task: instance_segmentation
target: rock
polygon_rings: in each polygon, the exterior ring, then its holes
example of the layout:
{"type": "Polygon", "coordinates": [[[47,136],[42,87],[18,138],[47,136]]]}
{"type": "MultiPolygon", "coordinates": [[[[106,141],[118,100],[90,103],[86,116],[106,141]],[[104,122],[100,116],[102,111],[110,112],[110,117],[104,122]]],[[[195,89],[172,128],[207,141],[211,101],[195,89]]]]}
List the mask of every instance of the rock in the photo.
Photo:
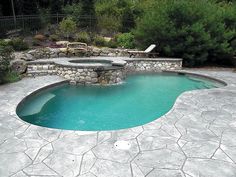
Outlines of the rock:
{"type": "Polygon", "coordinates": [[[28,61],[34,61],[35,59],[31,54],[25,53],[25,60],[28,61]]]}
{"type": "Polygon", "coordinates": [[[119,78],[117,78],[116,81],[118,83],[122,82],[123,81],[119,78]]]}
{"type": "Polygon", "coordinates": [[[97,83],[98,81],[98,79],[97,78],[93,78],[92,81],[93,83],[97,83]]]}
{"type": "Polygon", "coordinates": [[[47,65],[43,65],[43,70],[48,70],[49,66],[47,65]]]}
{"type": "Polygon", "coordinates": [[[83,72],[83,69],[78,69],[76,70],[80,73],[83,72]]]}
{"type": "Polygon", "coordinates": [[[92,55],[95,56],[99,56],[101,52],[101,49],[93,46],[92,49],[92,55]]]}
{"type": "Polygon", "coordinates": [[[21,59],[25,60],[26,57],[24,53],[22,52],[15,52],[14,54],[14,58],[18,60],[22,60],[21,59]]]}
{"type": "Polygon", "coordinates": [[[31,54],[23,52],[15,52],[14,55],[15,60],[16,59],[28,61],[32,61],[35,60],[33,56],[31,54]]]}
{"type": "Polygon", "coordinates": [[[104,54],[108,55],[111,51],[112,50],[106,47],[104,47],[101,49],[101,53],[104,54]]]}
{"type": "Polygon", "coordinates": [[[108,56],[113,57],[114,57],[118,54],[114,53],[109,53],[108,56]]]}
{"type": "Polygon", "coordinates": [[[8,38],[15,38],[20,36],[22,32],[22,29],[15,29],[13,30],[7,31],[6,35],[7,35],[8,38]]]}
{"type": "Polygon", "coordinates": [[[63,76],[66,78],[64,79],[70,79],[70,76],[68,75],[63,76]]]}
{"type": "Polygon", "coordinates": [[[11,69],[19,74],[25,73],[26,72],[27,64],[26,66],[26,61],[18,59],[15,59],[11,61],[10,66],[11,69]]]}
{"type": "Polygon", "coordinates": [[[58,54],[56,53],[52,54],[49,56],[52,58],[58,58],[58,54]]]}
{"type": "Polygon", "coordinates": [[[96,72],[92,72],[91,75],[91,77],[96,78],[97,77],[97,73],[96,72]]]}
{"type": "Polygon", "coordinates": [[[34,50],[32,50],[28,51],[28,54],[35,55],[37,52],[35,48],[34,50]]]}
{"type": "Polygon", "coordinates": [[[76,85],[76,81],[72,81],[71,79],[70,84],[72,85],[76,85]]]}
{"type": "Polygon", "coordinates": [[[99,83],[103,85],[107,85],[109,83],[105,80],[103,80],[99,83]]]}
{"type": "Polygon", "coordinates": [[[91,77],[87,76],[85,77],[86,81],[91,81],[91,77]]]}
{"type": "Polygon", "coordinates": [[[58,57],[66,57],[66,53],[60,52],[59,54],[58,52],[58,57]]]}
{"type": "Polygon", "coordinates": [[[66,47],[69,42],[70,41],[59,41],[55,43],[58,45],[62,45],[66,47]]]}

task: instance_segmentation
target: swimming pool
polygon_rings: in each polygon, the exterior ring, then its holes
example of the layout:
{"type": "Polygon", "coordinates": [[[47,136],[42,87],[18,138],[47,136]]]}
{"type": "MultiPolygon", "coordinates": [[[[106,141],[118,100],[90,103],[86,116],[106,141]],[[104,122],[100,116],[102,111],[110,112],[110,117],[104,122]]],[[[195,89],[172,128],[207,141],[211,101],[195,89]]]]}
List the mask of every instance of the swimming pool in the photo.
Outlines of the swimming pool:
{"type": "Polygon", "coordinates": [[[21,102],[17,108],[17,113],[20,118],[27,122],[37,125],[45,127],[70,130],[84,130],[88,131],[115,130],[129,128],[145,124],[158,118],[167,113],[172,107],[177,97],[183,92],[198,89],[208,89],[223,86],[219,83],[206,79],[185,75],[170,74],[164,73],[160,74],[147,74],[129,75],[125,83],[117,85],[105,86],[98,85],[88,86],[76,86],[65,84],[42,90],[21,102]]]}

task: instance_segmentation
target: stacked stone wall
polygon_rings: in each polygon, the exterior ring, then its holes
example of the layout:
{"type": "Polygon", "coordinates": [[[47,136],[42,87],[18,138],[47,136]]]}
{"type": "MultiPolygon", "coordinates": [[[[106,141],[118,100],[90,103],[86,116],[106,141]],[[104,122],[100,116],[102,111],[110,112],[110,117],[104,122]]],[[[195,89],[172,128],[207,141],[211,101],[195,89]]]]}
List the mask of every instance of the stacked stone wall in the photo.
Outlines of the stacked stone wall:
{"type": "Polygon", "coordinates": [[[57,75],[63,77],[68,80],[73,84],[84,84],[88,85],[95,84],[103,84],[105,85],[110,84],[114,84],[122,82],[126,78],[127,73],[148,72],[159,72],[165,70],[180,70],[182,67],[182,60],[180,59],[127,59],[125,65],[120,67],[113,67],[109,69],[103,68],[96,68],[90,67],[92,68],[85,67],[79,68],[75,66],[67,66],[59,65],[54,63],[42,62],[44,63],[36,62],[29,62],[27,68],[27,75],[33,77],[31,76],[52,75],[57,75]]]}

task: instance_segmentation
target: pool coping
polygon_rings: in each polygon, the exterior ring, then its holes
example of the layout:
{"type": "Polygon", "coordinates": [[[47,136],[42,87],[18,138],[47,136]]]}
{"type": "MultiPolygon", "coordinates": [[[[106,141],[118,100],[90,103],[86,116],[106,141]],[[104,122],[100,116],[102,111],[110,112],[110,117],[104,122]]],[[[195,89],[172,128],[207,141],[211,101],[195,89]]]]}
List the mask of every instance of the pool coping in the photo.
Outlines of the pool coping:
{"type": "MultiPolygon", "coordinates": [[[[212,176],[211,170],[219,176],[231,176],[236,174],[236,158],[234,155],[235,151],[231,147],[236,146],[235,140],[225,140],[224,134],[230,132],[231,135],[236,133],[232,126],[221,132],[221,129],[204,128],[196,122],[199,127],[198,129],[205,132],[204,136],[200,134],[192,132],[196,125],[186,124],[182,125],[181,121],[187,119],[192,122],[197,117],[201,117],[206,113],[213,112],[216,117],[220,114],[230,114],[233,119],[236,115],[234,110],[223,109],[222,111],[217,106],[223,107],[227,105],[227,100],[231,99],[231,104],[236,105],[236,99],[234,96],[236,85],[235,80],[236,74],[232,73],[225,76],[219,72],[216,80],[228,85],[219,88],[187,91],[178,96],[172,108],[162,117],[142,126],[115,131],[79,131],[61,130],[41,127],[23,122],[17,115],[15,111],[17,106],[20,102],[14,102],[9,110],[15,110],[8,113],[3,110],[3,116],[10,116],[18,119],[19,124],[27,127],[19,132],[19,134],[14,131],[14,136],[8,138],[0,143],[1,157],[11,157],[17,154],[23,156],[24,161],[13,161],[10,167],[6,160],[0,160],[3,169],[9,169],[4,172],[0,169],[0,174],[7,174],[23,176],[32,175],[45,175],[45,171],[54,176],[72,176],[68,171],[60,171],[60,166],[55,159],[61,158],[66,160],[62,162],[65,165],[69,165],[69,169],[74,172],[75,176],[112,176],[138,176],[161,176],[165,175],[172,176],[197,176],[203,172],[208,176],[212,176]],[[38,141],[43,139],[47,140],[52,149],[49,153],[44,150],[47,145],[42,143],[39,147],[34,147],[38,149],[35,159],[27,152],[31,147],[26,147],[26,151],[22,154],[20,150],[14,150],[14,153],[9,153],[13,150],[5,150],[5,144],[16,141],[24,142],[27,144],[32,141],[32,147],[34,141],[38,141]],[[117,140],[128,141],[132,143],[132,149],[125,151],[113,149],[113,145],[117,140]],[[77,165],[65,159],[76,157],[81,158],[77,165]],[[217,104],[209,102],[210,105],[206,104],[209,100],[204,98],[208,96],[210,100],[215,100],[217,104]],[[92,160],[92,164],[89,168],[83,165],[92,160]],[[185,125],[189,126],[189,132],[185,132],[182,126],[186,128],[185,125]],[[40,161],[38,158],[46,154],[46,158],[40,161]],[[152,146],[145,147],[150,143],[150,137],[152,140],[152,146]],[[65,149],[68,145],[72,152],[65,149]],[[83,150],[77,150],[81,145],[83,150]],[[112,169],[113,175],[107,168],[112,169]],[[199,157],[190,157],[198,154],[199,157]],[[154,165],[158,162],[160,167],[154,165]],[[191,102],[198,104],[190,105],[191,102]],[[189,150],[186,146],[194,149],[189,150]],[[220,99],[217,94],[222,95],[220,99]],[[186,111],[186,104],[189,106],[186,111]],[[153,147],[157,143],[158,147],[153,147]],[[207,146],[208,151],[204,151],[207,146]],[[228,169],[225,171],[221,168],[228,169]],[[196,136],[192,138],[192,134],[196,136]],[[209,151],[213,154],[209,155],[209,151]],[[224,158],[223,154],[227,155],[224,158]],[[201,146],[198,147],[199,142],[201,146]],[[9,171],[12,167],[14,169],[9,171]]],[[[191,74],[210,77],[218,74],[204,71],[202,72],[191,72],[191,74]]],[[[44,89],[45,84],[27,93],[22,94],[23,99],[37,90],[44,89]]],[[[58,81],[52,79],[51,83],[45,87],[50,87],[52,83],[56,85],[66,81],[61,79],[58,81]]],[[[14,148],[23,149],[19,145],[14,148]]],[[[208,125],[213,126],[214,122],[208,125]]],[[[14,99],[9,96],[9,100],[14,99]]],[[[1,106],[3,109],[8,107],[1,106]]],[[[189,73],[189,71],[180,71],[185,72],[189,73]]],[[[59,78],[54,76],[51,78],[59,78]]],[[[5,119],[0,119],[0,122],[5,119]]],[[[202,124],[204,124],[205,118],[202,124]]]]}
{"type": "Polygon", "coordinates": [[[87,58],[81,57],[75,57],[71,58],[65,57],[61,57],[63,58],[59,58],[41,59],[37,60],[28,62],[28,64],[53,64],[57,66],[66,67],[71,67],[80,69],[81,68],[100,68],[104,68],[119,69],[124,67],[126,63],[126,61],[119,59],[111,57],[91,57],[87,58]],[[105,65],[107,64],[89,64],[81,63],[69,62],[71,61],[75,61],[78,60],[83,60],[102,61],[106,61],[112,65],[110,66],[105,65]]]}

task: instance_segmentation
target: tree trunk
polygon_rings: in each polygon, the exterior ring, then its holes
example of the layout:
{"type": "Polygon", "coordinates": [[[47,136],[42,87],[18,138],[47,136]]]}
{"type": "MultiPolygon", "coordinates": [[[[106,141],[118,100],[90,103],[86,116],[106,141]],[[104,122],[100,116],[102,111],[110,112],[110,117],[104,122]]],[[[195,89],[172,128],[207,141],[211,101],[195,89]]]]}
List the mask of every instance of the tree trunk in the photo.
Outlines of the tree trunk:
{"type": "Polygon", "coordinates": [[[16,29],[16,18],[14,4],[14,2],[15,1],[11,0],[12,10],[12,12],[14,20],[14,25],[16,29]]]}

